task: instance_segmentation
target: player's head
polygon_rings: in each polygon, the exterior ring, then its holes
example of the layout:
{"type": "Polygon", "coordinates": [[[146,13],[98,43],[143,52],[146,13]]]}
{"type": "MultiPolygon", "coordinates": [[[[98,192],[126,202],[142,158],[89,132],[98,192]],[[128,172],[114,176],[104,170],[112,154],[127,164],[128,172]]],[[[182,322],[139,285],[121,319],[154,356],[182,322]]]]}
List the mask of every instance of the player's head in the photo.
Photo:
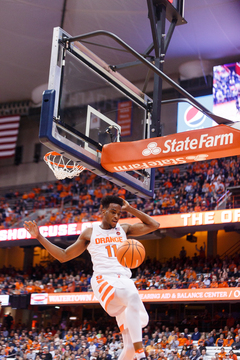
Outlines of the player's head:
{"type": "Polygon", "coordinates": [[[120,205],[122,208],[123,204],[123,199],[113,195],[108,195],[106,196],[101,199],[101,203],[99,204],[101,204],[103,209],[107,209],[111,203],[120,205]]]}
{"type": "Polygon", "coordinates": [[[123,199],[120,198],[116,196],[110,195],[103,197],[101,201],[101,205],[103,217],[103,224],[108,228],[114,228],[116,225],[120,217],[121,213],[121,209],[123,205],[123,199]]]}

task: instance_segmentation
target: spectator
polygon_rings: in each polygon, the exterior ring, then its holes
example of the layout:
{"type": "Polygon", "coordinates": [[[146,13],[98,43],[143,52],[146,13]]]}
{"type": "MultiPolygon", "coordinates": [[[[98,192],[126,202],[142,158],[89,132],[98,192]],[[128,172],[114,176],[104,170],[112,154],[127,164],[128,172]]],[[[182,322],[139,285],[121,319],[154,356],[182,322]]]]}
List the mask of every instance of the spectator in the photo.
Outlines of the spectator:
{"type": "Polygon", "coordinates": [[[207,274],[206,276],[205,274],[203,282],[205,288],[206,286],[206,288],[210,287],[211,282],[207,274]]]}
{"type": "Polygon", "coordinates": [[[228,282],[223,278],[225,277],[221,277],[220,282],[218,285],[219,288],[224,288],[229,287],[228,282]]]}
{"type": "Polygon", "coordinates": [[[197,341],[199,340],[201,336],[200,331],[199,333],[197,326],[194,330],[194,333],[192,335],[192,340],[197,341]]]}
{"type": "Polygon", "coordinates": [[[222,347],[224,344],[224,334],[220,334],[219,338],[217,338],[215,345],[219,347],[222,347]]]}
{"type": "Polygon", "coordinates": [[[233,353],[233,350],[230,350],[229,353],[229,359],[237,360],[237,355],[233,353]]]}
{"type": "Polygon", "coordinates": [[[150,344],[146,346],[146,353],[149,355],[151,355],[155,353],[156,348],[153,340],[151,340],[150,344]]]}
{"type": "Polygon", "coordinates": [[[6,360],[7,356],[5,353],[4,349],[3,349],[1,350],[0,351],[0,360],[6,360]]]}
{"type": "MultiPolygon", "coordinates": [[[[167,338],[167,337],[168,336],[164,335],[163,334],[162,339],[160,337],[158,341],[161,345],[162,349],[166,349],[167,347],[167,345],[170,345],[167,338]]],[[[169,346],[169,350],[170,348],[170,346],[169,346]]]]}
{"type": "Polygon", "coordinates": [[[205,342],[206,338],[205,339],[205,334],[202,334],[199,340],[198,341],[198,346],[200,347],[204,347],[205,346],[205,342]]]}
{"type": "Polygon", "coordinates": [[[198,350],[194,349],[192,350],[192,354],[189,356],[190,360],[197,360],[199,357],[197,353],[197,351],[198,350]]]}
{"type": "Polygon", "coordinates": [[[224,347],[223,346],[220,350],[219,357],[221,360],[225,358],[226,354],[224,347]]]}
{"type": "Polygon", "coordinates": [[[175,337],[175,331],[173,331],[175,330],[171,331],[170,335],[168,337],[168,342],[170,345],[172,340],[173,341],[175,337]]]}
{"type": "Polygon", "coordinates": [[[15,358],[17,352],[16,351],[13,344],[10,346],[10,350],[8,352],[8,358],[15,358]]]}
{"type": "Polygon", "coordinates": [[[52,355],[49,351],[49,350],[48,346],[44,346],[43,348],[44,352],[43,350],[43,354],[42,356],[44,360],[52,360],[52,355]]]}
{"type": "Polygon", "coordinates": [[[178,348],[179,344],[178,336],[176,335],[174,335],[174,338],[169,342],[171,346],[172,351],[173,350],[176,350],[178,348]]]}
{"type": "Polygon", "coordinates": [[[235,350],[239,350],[240,348],[240,337],[238,336],[236,336],[234,342],[232,344],[232,349],[235,350]]]}
{"type": "Polygon", "coordinates": [[[186,258],[187,253],[184,247],[182,247],[182,248],[179,255],[180,259],[181,260],[185,260],[186,258]]]}
{"type": "Polygon", "coordinates": [[[210,285],[210,288],[218,288],[217,276],[214,275],[212,278],[212,281],[210,285]]]}
{"type": "Polygon", "coordinates": [[[213,346],[214,344],[214,339],[213,334],[211,331],[209,334],[208,332],[207,339],[205,341],[205,346],[213,346]]]}
{"type": "Polygon", "coordinates": [[[199,253],[199,257],[200,259],[204,259],[205,257],[205,253],[206,245],[204,241],[204,247],[202,246],[200,246],[199,250],[196,244],[195,247],[196,249],[199,253]]]}
{"type": "Polygon", "coordinates": [[[145,347],[151,344],[151,342],[148,335],[144,335],[143,342],[143,346],[145,347]]]}
{"type": "Polygon", "coordinates": [[[185,328],[184,331],[184,336],[187,340],[188,339],[189,333],[189,332],[188,328],[185,328]]]}
{"type": "Polygon", "coordinates": [[[206,353],[206,349],[205,348],[201,350],[201,354],[199,358],[197,359],[200,360],[208,360],[208,357],[206,353]]]}
{"type": "Polygon", "coordinates": [[[234,341],[231,334],[228,334],[226,339],[224,339],[224,347],[231,347],[234,341]]]}
{"type": "Polygon", "coordinates": [[[188,338],[186,344],[188,347],[192,346],[193,345],[193,341],[190,333],[188,336],[188,338]]]}
{"type": "Polygon", "coordinates": [[[183,346],[186,345],[187,340],[185,336],[184,337],[184,333],[181,333],[179,336],[178,340],[179,342],[179,346],[183,346]]]}

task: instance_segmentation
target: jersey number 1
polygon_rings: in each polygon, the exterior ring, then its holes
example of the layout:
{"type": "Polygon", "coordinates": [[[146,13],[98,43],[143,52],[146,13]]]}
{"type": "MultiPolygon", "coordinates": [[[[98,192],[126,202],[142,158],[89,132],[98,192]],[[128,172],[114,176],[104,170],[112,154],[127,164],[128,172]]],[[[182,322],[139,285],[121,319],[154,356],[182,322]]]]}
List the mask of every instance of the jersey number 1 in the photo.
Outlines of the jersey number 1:
{"type": "Polygon", "coordinates": [[[115,244],[113,245],[109,245],[105,247],[107,249],[108,257],[114,257],[112,256],[116,257],[117,249],[117,245],[115,244]]]}

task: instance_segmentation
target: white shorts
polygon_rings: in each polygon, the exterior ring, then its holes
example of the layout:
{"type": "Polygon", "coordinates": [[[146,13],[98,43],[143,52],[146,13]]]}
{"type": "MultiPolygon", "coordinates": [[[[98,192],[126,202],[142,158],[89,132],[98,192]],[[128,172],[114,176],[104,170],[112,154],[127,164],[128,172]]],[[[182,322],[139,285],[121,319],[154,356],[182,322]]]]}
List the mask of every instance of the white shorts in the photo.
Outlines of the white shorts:
{"type": "MultiPolygon", "coordinates": [[[[134,294],[138,294],[138,290],[137,290],[133,281],[125,276],[113,274],[114,275],[93,275],[91,281],[91,285],[93,290],[96,297],[99,301],[101,305],[110,316],[115,316],[119,327],[122,330],[127,328],[127,324],[125,316],[125,310],[128,304],[128,295],[134,294]],[[116,291],[119,289],[120,291],[116,291]]],[[[142,327],[146,326],[148,322],[148,315],[142,302],[139,296],[139,300],[136,305],[140,309],[138,309],[141,320],[142,327]]]]}

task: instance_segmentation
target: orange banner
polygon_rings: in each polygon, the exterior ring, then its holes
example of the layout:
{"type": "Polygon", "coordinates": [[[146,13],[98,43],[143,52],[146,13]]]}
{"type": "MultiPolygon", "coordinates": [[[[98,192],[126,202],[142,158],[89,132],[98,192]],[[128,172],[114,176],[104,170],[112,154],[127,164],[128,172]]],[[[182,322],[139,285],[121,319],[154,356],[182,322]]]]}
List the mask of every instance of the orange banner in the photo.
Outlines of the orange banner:
{"type": "Polygon", "coordinates": [[[218,210],[199,212],[189,213],[175,214],[167,215],[153,216],[153,218],[160,222],[160,229],[175,228],[193,226],[225,224],[234,223],[240,222],[240,209],[225,209],[223,210],[218,210]]]}
{"type": "Polygon", "coordinates": [[[210,128],[179,133],[166,136],[130,142],[117,142],[104,145],[101,158],[101,164],[107,171],[114,172],[130,171],[135,170],[167,166],[206,160],[223,157],[233,156],[240,154],[240,131],[225,125],[218,125],[218,126],[210,128]]]}
{"type": "MultiPolygon", "coordinates": [[[[194,302],[199,301],[203,302],[210,301],[240,301],[240,288],[215,288],[213,289],[182,289],[160,290],[143,290],[139,291],[139,295],[143,302],[160,302],[158,303],[167,302],[194,302]]],[[[98,303],[98,301],[92,292],[81,292],[79,293],[58,293],[46,294],[48,293],[40,294],[31,294],[31,299],[30,301],[31,305],[46,305],[69,304],[91,304],[98,303]]]]}
{"type": "MultiPolygon", "coordinates": [[[[192,226],[211,225],[235,223],[240,222],[240,209],[229,209],[200,212],[177,214],[151,216],[160,223],[160,229],[178,228],[192,226]]],[[[90,222],[63,224],[49,225],[40,226],[39,229],[41,234],[45,237],[52,237],[78,235],[87,228],[92,226],[93,222],[90,222]]],[[[25,228],[12,228],[10,229],[4,229],[0,230],[0,242],[28,239],[32,239],[31,235],[27,232],[25,228]]],[[[139,222],[138,218],[126,218],[118,220],[120,224],[125,223],[133,224],[139,222]]]]}

